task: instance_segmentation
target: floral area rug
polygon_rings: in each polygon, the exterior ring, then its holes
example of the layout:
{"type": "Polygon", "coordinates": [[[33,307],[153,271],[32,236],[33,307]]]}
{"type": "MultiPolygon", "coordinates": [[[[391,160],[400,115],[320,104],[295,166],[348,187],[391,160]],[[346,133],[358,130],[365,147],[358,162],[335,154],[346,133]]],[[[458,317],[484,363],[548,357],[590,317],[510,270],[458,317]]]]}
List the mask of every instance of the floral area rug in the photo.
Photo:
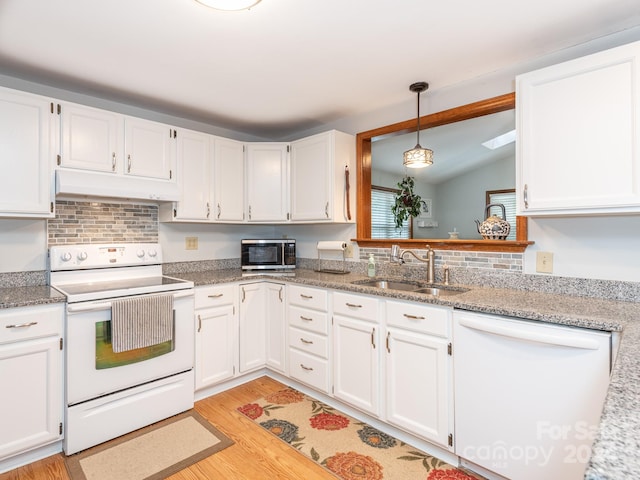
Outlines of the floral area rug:
{"type": "Polygon", "coordinates": [[[384,433],[294,389],[287,388],[238,408],[239,411],[343,480],[475,480],[476,478],[446,463],[384,433]]]}

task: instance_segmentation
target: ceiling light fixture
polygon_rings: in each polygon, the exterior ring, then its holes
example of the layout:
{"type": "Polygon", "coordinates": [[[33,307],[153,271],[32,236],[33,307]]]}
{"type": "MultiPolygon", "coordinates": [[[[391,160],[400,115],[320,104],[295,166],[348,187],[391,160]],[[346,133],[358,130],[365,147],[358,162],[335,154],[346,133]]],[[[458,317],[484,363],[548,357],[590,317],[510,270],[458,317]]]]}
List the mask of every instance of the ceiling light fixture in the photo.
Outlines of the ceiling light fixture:
{"type": "Polygon", "coordinates": [[[237,11],[242,10],[249,9],[254,6],[262,0],[196,0],[197,2],[209,7],[220,10],[231,11],[237,11]]]}
{"type": "Polygon", "coordinates": [[[417,145],[412,149],[404,152],[403,166],[410,168],[423,168],[433,164],[433,151],[422,147],[419,142],[420,130],[420,94],[428,89],[428,83],[424,82],[418,82],[410,85],[409,90],[417,93],[417,145]]]}

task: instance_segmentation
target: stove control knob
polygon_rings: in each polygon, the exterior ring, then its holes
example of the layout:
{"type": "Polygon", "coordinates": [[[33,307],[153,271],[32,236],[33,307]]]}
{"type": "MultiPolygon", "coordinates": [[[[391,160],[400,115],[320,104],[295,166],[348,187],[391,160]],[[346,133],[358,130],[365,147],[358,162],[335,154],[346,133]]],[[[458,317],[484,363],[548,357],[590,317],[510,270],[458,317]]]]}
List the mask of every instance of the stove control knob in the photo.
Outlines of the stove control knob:
{"type": "Polygon", "coordinates": [[[61,254],[60,259],[64,262],[70,261],[72,257],[71,253],[69,252],[65,252],[61,254]]]}
{"type": "Polygon", "coordinates": [[[137,251],[136,254],[138,258],[142,258],[146,255],[145,254],[144,250],[141,249],[137,251]]]}
{"type": "Polygon", "coordinates": [[[78,252],[77,257],[77,258],[79,261],[83,261],[87,259],[88,255],[87,254],[85,251],[80,251],[82,252],[78,252]]]}
{"type": "Polygon", "coordinates": [[[157,256],[157,251],[154,249],[150,249],[148,253],[151,258],[152,256],[152,258],[157,256]]]}

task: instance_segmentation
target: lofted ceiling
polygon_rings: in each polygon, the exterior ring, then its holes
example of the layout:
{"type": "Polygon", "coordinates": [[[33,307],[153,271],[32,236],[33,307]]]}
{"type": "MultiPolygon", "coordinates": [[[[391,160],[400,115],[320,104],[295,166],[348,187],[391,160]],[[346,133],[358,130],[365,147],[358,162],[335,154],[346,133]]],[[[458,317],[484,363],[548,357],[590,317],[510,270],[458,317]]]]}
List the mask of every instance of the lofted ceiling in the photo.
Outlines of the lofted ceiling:
{"type": "Polygon", "coordinates": [[[223,12],[210,9],[192,0],[0,0],[0,73],[162,112],[273,140],[346,118],[405,103],[413,98],[407,85],[422,80],[430,82],[430,92],[640,24],[639,0],[538,0],[534,2],[454,0],[437,2],[419,0],[263,0],[249,11],[223,12]]]}

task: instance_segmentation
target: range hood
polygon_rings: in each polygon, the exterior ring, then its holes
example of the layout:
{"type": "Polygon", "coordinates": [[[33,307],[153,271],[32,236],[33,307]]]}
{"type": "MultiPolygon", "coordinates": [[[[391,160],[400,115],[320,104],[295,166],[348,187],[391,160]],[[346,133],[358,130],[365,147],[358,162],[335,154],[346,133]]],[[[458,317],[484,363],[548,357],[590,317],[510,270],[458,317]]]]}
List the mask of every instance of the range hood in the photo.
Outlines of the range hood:
{"type": "Polygon", "coordinates": [[[159,202],[168,202],[180,200],[180,187],[173,181],[133,176],[118,175],[107,173],[67,169],[57,169],[55,177],[56,196],[74,196],[139,200],[159,202]]]}

